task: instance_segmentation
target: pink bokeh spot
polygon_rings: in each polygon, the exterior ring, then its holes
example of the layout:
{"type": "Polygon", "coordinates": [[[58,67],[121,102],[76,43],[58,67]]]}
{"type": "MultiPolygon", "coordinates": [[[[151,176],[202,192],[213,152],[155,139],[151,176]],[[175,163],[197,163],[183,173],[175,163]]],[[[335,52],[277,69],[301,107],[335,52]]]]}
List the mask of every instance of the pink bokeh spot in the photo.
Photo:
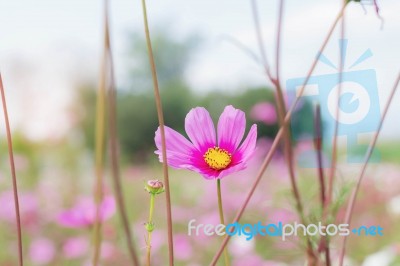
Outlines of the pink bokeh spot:
{"type": "Polygon", "coordinates": [[[112,243],[104,241],[103,241],[101,245],[101,257],[104,259],[111,259],[116,252],[116,248],[115,247],[112,243]]]}
{"type": "Polygon", "coordinates": [[[283,264],[277,262],[271,261],[266,261],[257,255],[253,254],[249,254],[249,255],[242,257],[233,261],[233,266],[244,266],[242,265],[251,266],[279,266],[283,264]]]}
{"type": "Polygon", "coordinates": [[[289,210],[283,209],[275,209],[277,210],[273,210],[267,217],[267,222],[269,223],[273,223],[278,224],[276,223],[282,222],[283,224],[290,223],[296,220],[297,216],[295,213],[289,210]]]}
{"type": "MultiPolygon", "coordinates": [[[[57,220],[59,224],[66,227],[77,228],[87,227],[93,225],[96,220],[96,206],[92,198],[83,198],[78,201],[76,205],[70,209],[60,213],[57,220]]],[[[100,206],[100,217],[102,221],[109,219],[115,212],[115,203],[114,198],[110,196],[105,196],[100,206]]]]}
{"type": "Polygon", "coordinates": [[[81,237],[74,237],[66,240],[62,248],[63,254],[65,258],[71,259],[75,259],[83,256],[88,253],[89,246],[89,242],[87,238],[81,237]]]}
{"type": "MultiPolygon", "coordinates": [[[[28,225],[33,223],[36,219],[38,215],[38,203],[36,197],[32,193],[26,192],[19,192],[19,202],[21,221],[22,225],[28,225]]],[[[15,223],[16,219],[15,207],[14,202],[14,196],[12,191],[5,191],[0,196],[0,219],[4,220],[11,223],[15,223]]]]}
{"type": "Polygon", "coordinates": [[[34,264],[39,265],[46,265],[50,263],[54,258],[56,250],[55,249],[54,243],[50,240],[45,238],[40,238],[33,240],[30,246],[29,251],[29,255],[30,259],[34,264]]]}
{"type": "Polygon", "coordinates": [[[193,253],[193,250],[190,243],[187,235],[179,234],[175,236],[174,237],[174,241],[175,257],[179,260],[188,260],[192,257],[193,253]]]}
{"type": "Polygon", "coordinates": [[[268,102],[261,102],[256,104],[255,104],[252,109],[250,115],[253,120],[262,122],[268,125],[272,125],[276,123],[277,121],[277,116],[276,112],[275,107],[274,105],[268,102]]]}

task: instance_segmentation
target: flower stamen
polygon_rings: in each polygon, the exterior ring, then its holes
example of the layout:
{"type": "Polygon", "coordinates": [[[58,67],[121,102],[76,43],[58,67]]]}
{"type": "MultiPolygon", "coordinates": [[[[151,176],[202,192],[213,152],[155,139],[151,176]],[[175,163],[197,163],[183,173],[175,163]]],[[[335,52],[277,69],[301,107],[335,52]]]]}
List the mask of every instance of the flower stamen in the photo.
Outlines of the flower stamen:
{"type": "Polygon", "coordinates": [[[227,151],[218,147],[212,147],[214,148],[209,148],[205,154],[204,155],[204,160],[210,168],[214,169],[215,170],[222,170],[228,167],[228,166],[231,162],[232,158],[232,155],[227,151]]]}

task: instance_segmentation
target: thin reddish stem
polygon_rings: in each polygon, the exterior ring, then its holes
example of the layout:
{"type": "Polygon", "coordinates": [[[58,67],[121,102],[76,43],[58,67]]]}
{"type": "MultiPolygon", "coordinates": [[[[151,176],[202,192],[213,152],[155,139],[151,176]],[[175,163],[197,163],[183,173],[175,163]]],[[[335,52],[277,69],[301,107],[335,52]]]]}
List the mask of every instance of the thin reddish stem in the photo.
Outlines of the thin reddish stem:
{"type": "Polygon", "coordinates": [[[15,166],[13,153],[12,136],[10,128],[7,108],[5,94],[2,79],[1,72],[0,75],[0,89],[2,101],[4,118],[5,120],[6,131],[7,137],[8,150],[12,180],[13,192],[15,209],[16,217],[17,230],[18,246],[18,256],[19,266],[23,266],[23,258],[22,235],[22,230],[19,205],[18,190],[17,180],[15,166]]]}
{"type": "Polygon", "coordinates": [[[278,20],[276,34],[276,79],[278,84],[281,84],[280,79],[280,74],[281,54],[281,42],[282,24],[283,18],[284,4],[284,0],[280,0],[278,15],[278,20]]]}
{"type": "MultiPolygon", "coordinates": [[[[326,197],[327,203],[325,204],[329,205],[332,200],[333,188],[336,169],[337,161],[337,148],[339,126],[340,116],[340,97],[342,90],[342,86],[344,62],[344,55],[342,55],[342,50],[340,50],[339,57],[339,71],[338,75],[339,75],[337,95],[337,103],[335,117],[336,115],[334,131],[334,136],[332,142],[331,166],[329,172],[327,198],[326,197]]],[[[343,13],[341,27],[340,37],[343,42],[345,35],[345,13],[343,13]]]]}
{"type": "MultiPolygon", "coordinates": [[[[277,112],[280,126],[284,126],[284,118],[286,114],[284,99],[280,79],[280,57],[281,37],[283,14],[284,0],[280,1],[278,17],[276,43],[276,79],[271,74],[266,54],[262,31],[257,10],[257,4],[256,0],[251,0],[255,29],[262,61],[266,75],[271,82],[275,86],[276,94],[277,112]]],[[[291,135],[287,127],[285,130],[285,136],[284,151],[291,183],[292,189],[296,202],[296,208],[302,218],[304,217],[301,197],[297,186],[294,168],[293,157],[293,153],[291,143],[291,135]]]]}
{"type": "MultiPolygon", "coordinates": [[[[356,185],[352,193],[349,201],[347,206],[344,224],[349,224],[350,225],[353,212],[358,192],[360,188],[361,183],[365,174],[367,166],[377,142],[380,133],[386,116],[395,94],[400,81],[400,72],[396,79],[392,89],[390,93],[389,98],[386,104],[380,121],[378,127],[377,131],[374,135],[371,141],[365,156],[364,162],[362,166],[361,171],[357,179],[356,185]]],[[[342,238],[343,240],[340,255],[340,265],[342,266],[344,258],[347,240],[347,235],[342,238]]]]}
{"type": "Polygon", "coordinates": [[[116,90],[114,71],[113,56],[111,46],[108,13],[109,15],[109,8],[107,4],[107,11],[105,19],[106,20],[105,27],[106,42],[105,42],[110,75],[108,104],[109,116],[109,128],[111,167],[114,186],[114,190],[117,201],[118,208],[127,244],[130,257],[134,266],[139,266],[139,261],[133,240],[125,205],[125,201],[122,188],[119,166],[118,141],[117,123],[116,90]]]}
{"type": "Polygon", "coordinates": [[[326,201],[325,198],[325,184],[323,167],[322,154],[322,147],[323,137],[321,121],[321,113],[320,106],[319,103],[316,107],[314,121],[314,136],[315,148],[317,152],[318,175],[319,179],[320,187],[320,192],[321,206],[322,210],[324,210],[326,201]]]}
{"type": "MultiPolygon", "coordinates": [[[[320,186],[320,195],[322,214],[324,216],[326,205],[326,191],[325,184],[324,169],[322,157],[322,151],[323,135],[322,128],[321,113],[320,106],[321,105],[317,104],[315,113],[314,122],[314,137],[315,147],[317,154],[318,174],[320,186]]],[[[319,252],[323,251],[325,254],[325,262],[327,266],[330,266],[331,264],[329,245],[328,238],[325,236],[321,236],[320,245],[318,249],[319,252]]]]}
{"type": "MultiPolygon", "coordinates": [[[[332,143],[332,147],[331,162],[328,180],[328,184],[327,193],[324,203],[324,207],[322,211],[322,218],[324,221],[328,214],[327,211],[329,210],[326,207],[330,205],[332,200],[333,194],[333,189],[337,163],[338,136],[340,116],[340,97],[342,90],[343,71],[345,62],[344,63],[345,57],[343,53],[343,48],[341,45],[339,56],[339,75],[337,96],[336,117],[335,121],[334,134],[332,143]]],[[[329,241],[325,236],[322,240],[324,246],[326,259],[330,266],[330,260],[329,241]]],[[[341,24],[340,37],[343,43],[345,36],[346,23],[345,25],[345,12],[343,12],[341,24]]],[[[346,4],[347,0],[344,0],[344,4],[346,4]]]]}
{"type": "Polygon", "coordinates": [[[165,189],[167,217],[168,235],[169,266],[174,265],[173,242],[172,219],[171,206],[170,191],[168,170],[167,157],[165,135],[164,118],[161,99],[160,95],[159,88],[157,73],[154,58],[151,40],[148,22],[146,3],[146,1],[142,0],[142,7],[144,23],[144,27],[146,38],[147,47],[152,76],[154,93],[161,136],[161,140],[163,163],[163,172],[165,189]]]}
{"type": "MultiPolygon", "coordinates": [[[[238,222],[242,216],[250,201],[250,200],[266,169],[272,159],[273,154],[274,154],[283,135],[285,126],[289,123],[292,113],[297,105],[299,100],[303,94],[306,86],[318,62],[318,58],[316,58],[313,63],[301,88],[298,96],[290,108],[285,117],[284,124],[285,125],[281,126],[261,167],[253,184],[235,218],[232,223],[238,222]]],[[[345,9],[347,4],[342,7],[329,31],[328,32],[327,36],[324,40],[319,53],[322,53],[326,46],[333,32],[345,9]]],[[[222,244],[219,248],[210,265],[216,265],[217,262],[230,239],[230,236],[227,236],[224,240],[222,244]]]]}
{"type": "Polygon", "coordinates": [[[255,29],[257,40],[258,45],[261,56],[261,61],[267,75],[270,80],[273,81],[274,79],[271,73],[270,68],[268,61],[267,56],[265,49],[265,43],[263,38],[262,31],[260,23],[260,21],[257,9],[258,9],[257,4],[257,0],[251,0],[251,3],[253,18],[255,29]]]}

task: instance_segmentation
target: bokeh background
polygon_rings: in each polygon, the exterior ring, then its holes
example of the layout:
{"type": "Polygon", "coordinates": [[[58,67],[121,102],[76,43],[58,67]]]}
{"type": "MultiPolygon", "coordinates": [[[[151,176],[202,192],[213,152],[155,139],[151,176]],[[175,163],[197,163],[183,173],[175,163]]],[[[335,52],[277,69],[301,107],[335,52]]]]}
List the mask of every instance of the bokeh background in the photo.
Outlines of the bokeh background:
{"type": "MultiPolygon", "coordinates": [[[[90,212],[93,208],[94,162],[94,129],[95,101],[102,45],[102,1],[0,0],[0,65],[7,96],[13,136],[19,185],[24,238],[24,250],[28,265],[90,265],[91,241],[90,212]],[[87,223],[72,222],[64,217],[68,214],[89,216],[87,223]]],[[[231,104],[247,113],[248,126],[256,122],[259,127],[258,149],[248,169],[222,180],[226,219],[231,220],[249,188],[278,128],[274,108],[274,95],[260,65],[231,43],[232,38],[239,41],[258,54],[257,42],[252,20],[250,1],[192,1],[174,0],[160,1],[149,0],[148,8],[161,91],[167,125],[183,133],[185,116],[192,107],[205,105],[216,121],[224,106],[231,104]]],[[[161,167],[154,153],[155,147],[153,139],[157,121],[144,36],[140,1],[111,0],[111,33],[118,91],[118,124],[122,174],[130,221],[139,252],[143,258],[146,244],[143,223],[147,220],[149,195],[142,190],[147,179],[162,178],[161,167]]],[[[347,260],[350,265],[400,265],[399,219],[400,215],[400,127],[398,120],[400,94],[396,94],[378,145],[381,161],[370,166],[364,181],[354,215],[354,225],[382,225],[384,237],[350,237],[347,260]]],[[[379,2],[384,23],[378,19],[372,6],[352,3],[347,10],[346,35],[349,40],[348,57],[352,62],[366,49],[371,49],[374,55],[357,68],[376,70],[380,102],[383,107],[398,70],[400,38],[400,2],[393,0],[379,2]]],[[[207,265],[220,243],[219,237],[187,237],[187,222],[192,219],[205,223],[218,223],[215,183],[191,172],[171,170],[171,181],[175,240],[177,265],[207,265]]],[[[287,1],[285,8],[282,54],[282,80],[301,77],[305,75],[341,5],[340,0],[287,1]]],[[[291,195],[288,176],[282,155],[279,150],[251,202],[243,221],[290,222],[297,220],[291,195]]],[[[238,236],[229,246],[233,265],[304,265],[304,248],[301,241],[294,238],[287,242],[261,237],[248,242],[238,236]]],[[[1,118],[0,132],[0,265],[16,265],[17,254],[14,215],[4,124],[1,118]]],[[[129,265],[123,234],[112,197],[112,186],[107,172],[106,181],[107,201],[104,206],[108,218],[105,224],[102,265],[129,265]]],[[[339,223],[343,217],[343,205],[361,165],[340,161],[335,191],[339,223]]],[[[154,265],[166,265],[167,251],[164,199],[158,196],[156,204],[156,227],[153,243],[154,265]]],[[[259,1],[259,11],[270,62],[274,64],[274,43],[278,1],[259,1]]],[[[299,166],[298,173],[307,211],[313,215],[317,209],[318,182],[315,169],[305,169],[299,166]]],[[[312,134],[312,106],[306,102],[297,109],[295,125],[298,134],[312,134]]],[[[337,63],[339,32],[335,32],[324,54],[337,63]]],[[[295,141],[293,145],[297,155],[313,147],[312,142],[295,141]]],[[[314,74],[329,74],[334,70],[320,63],[314,74]]],[[[340,246],[333,240],[333,258],[340,246]]]]}

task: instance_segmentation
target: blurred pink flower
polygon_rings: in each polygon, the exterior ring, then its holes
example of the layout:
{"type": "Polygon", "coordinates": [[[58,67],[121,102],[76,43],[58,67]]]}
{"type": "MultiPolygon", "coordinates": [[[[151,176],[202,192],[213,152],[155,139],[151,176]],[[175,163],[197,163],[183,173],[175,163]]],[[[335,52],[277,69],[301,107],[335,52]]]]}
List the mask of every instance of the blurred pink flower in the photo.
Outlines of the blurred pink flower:
{"type": "MultiPolygon", "coordinates": [[[[287,95],[284,95],[284,98],[286,110],[290,109],[296,99],[297,98],[292,98],[287,95]]],[[[302,109],[303,108],[306,101],[303,99],[299,99],[299,100],[296,105],[294,109],[294,111],[298,111],[302,109]]]]}
{"type": "Polygon", "coordinates": [[[284,264],[272,261],[266,261],[257,255],[253,254],[250,254],[235,260],[233,263],[233,266],[244,266],[242,265],[251,266],[279,266],[284,264]]]}
{"type": "Polygon", "coordinates": [[[48,264],[54,259],[55,253],[55,248],[54,244],[51,240],[44,238],[40,238],[33,240],[31,244],[30,243],[29,253],[30,259],[34,264],[39,265],[44,265],[48,264]]]}
{"type": "Polygon", "coordinates": [[[277,116],[276,112],[275,107],[274,105],[268,102],[261,102],[254,105],[251,111],[251,117],[253,120],[262,122],[268,125],[272,125],[276,123],[277,121],[277,116]]]}
{"type": "Polygon", "coordinates": [[[270,223],[277,223],[282,222],[283,224],[288,223],[290,223],[296,220],[297,216],[294,212],[289,210],[283,209],[279,209],[277,210],[273,210],[269,213],[271,214],[267,216],[267,222],[270,223]]]}
{"type": "MultiPolygon", "coordinates": [[[[244,136],[246,125],[246,120],[244,112],[231,106],[226,106],[219,119],[216,133],[213,122],[209,113],[204,107],[197,107],[191,110],[187,115],[185,121],[185,130],[191,141],[189,141],[178,132],[168,127],[165,127],[166,141],[168,162],[169,166],[179,169],[186,169],[200,173],[207,179],[222,178],[232,173],[245,169],[248,161],[255,150],[257,135],[257,126],[253,125],[250,130],[247,137],[239,148],[239,146],[244,136]]],[[[162,160],[160,128],[155,133],[155,142],[158,150],[155,153],[159,155],[160,162],[162,160]]]]}
{"type": "MultiPolygon", "coordinates": [[[[24,192],[19,192],[19,202],[21,221],[22,225],[28,225],[33,223],[36,219],[38,215],[38,203],[36,197],[32,193],[24,192]]],[[[11,223],[14,223],[16,218],[14,200],[14,196],[12,191],[4,191],[0,196],[0,219],[4,220],[11,223]]]]}
{"type": "Polygon", "coordinates": [[[188,236],[183,234],[179,234],[174,236],[174,241],[175,257],[179,260],[188,260],[192,257],[193,253],[193,250],[188,238],[188,236]]]}
{"type": "Polygon", "coordinates": [[[314,146],[314,142],[311,140],[303,140],[298,142],[295,148],[295,152],[298,154],[300,154],[304,152],[311,151],[315,150],[314,146]]]}
{"type": "Polygon", "coordinates": [[[89,247],[89,243],[87,238],[83,237],[74,237],[66,240],[66,241],[63,245],[62,249],[64,257],[69,259],[73,259],[81,257],[87,254],[89,247]]]}
{"type": "Polygon", "coordinates": [[[26,156],[16,153],[18,154],[14,154],[15,166],[17,171],[26,171],[29,166],[29,161],[27,157],[26,159],[26,156]]]}
{"type": "MultiPolygon", "coordinates": [[[[58,223],[63,226],[68,227],[77,228],[87,227],[95,223],[96,217],[96,206],[92,198],[83,198],[72,208],[63,212],[59,214],[58,219],[58,223]]],[[[100,209],[100,216],[103,221],[109,219],[115,212],[115,202],[113,196],[106,196],[101,204],[100,209]]]]}
{"type": "Polygon", "coordinates": [[[111,243],[109,242],[103,241],[101,245],[101,257],[104,259],[110,259],[112,258],[115,253],[116,255],[116,250],[115,246],[111,243]]]}

